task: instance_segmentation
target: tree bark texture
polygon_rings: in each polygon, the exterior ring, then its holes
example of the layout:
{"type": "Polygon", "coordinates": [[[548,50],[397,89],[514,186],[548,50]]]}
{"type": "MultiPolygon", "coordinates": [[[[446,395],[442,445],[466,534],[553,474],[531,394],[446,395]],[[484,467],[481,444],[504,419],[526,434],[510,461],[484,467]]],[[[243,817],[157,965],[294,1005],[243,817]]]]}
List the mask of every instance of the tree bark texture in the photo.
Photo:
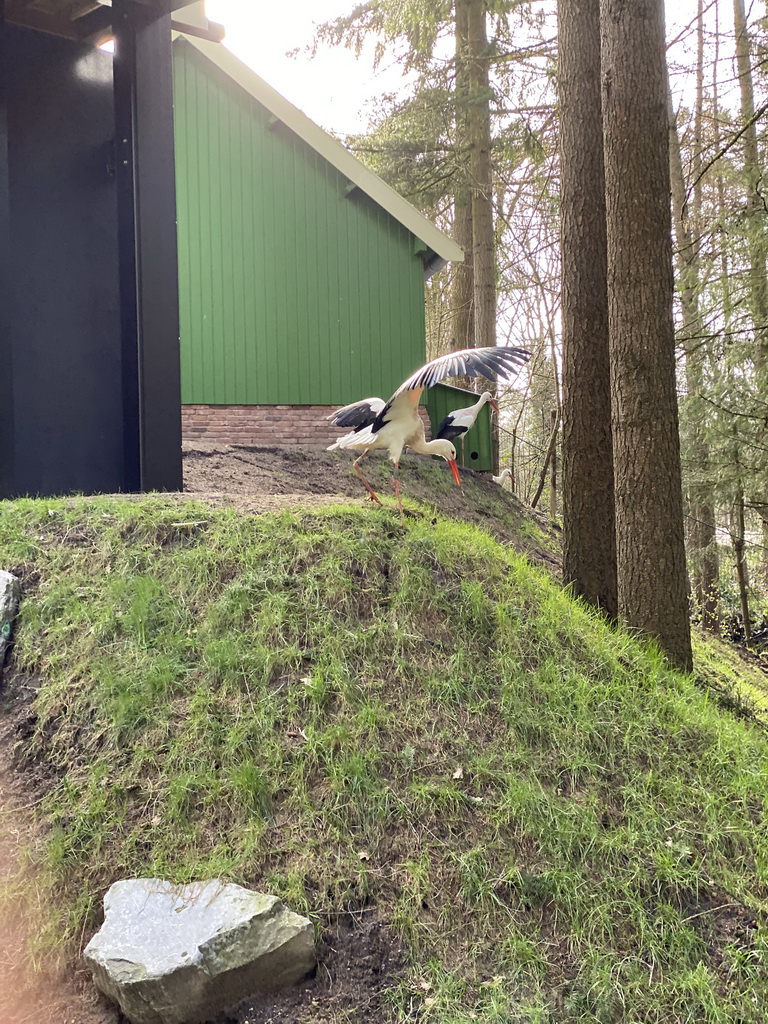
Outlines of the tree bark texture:
{"type": "MultiPolygon", "coordinates": [[[[747,187],[746,213],[750,259],[750,303],[754,334],[755,350],[756,384],[759,392],[764,392],[768,382],[768,278],[766,274],[766,262],[768,251],[766,236],[764,165],[758,148],[757,133],[754,117],[755,113],[751,45],[747,25],[744,0],[733,0],[736,55],[740,92],[742,118],[747,126],[743,136],[744,170],[747,187]]],[[[768,552],[762,559],[762,572],[768,577],[768,552]]],[[[768,531],[763,527],[763,545],[768,541],[768,531]]],[[[764,501],[764,492],[758,496],[764,501]]]]}
{"type": "MultiPolygon", "coordinates": [[[[490,53],[486,24],[487,0],[467,0],[467,18],[468,128],[470,147],[469,162],[471,198],[474,343],[478,348],[496,346],[496,255],[490,100],[492,95],[489,75],[490,53]]],[[[499,473],[499,445],[498,418],[491,420],[493,468],[495,473],[499,473]]],[[[497,394],[497,381],[480,377],[473,382],[476,390],[497,394]]]]}
{"type": "Polygon", "coordinates": [[[490,56],[486,25],[486,0],[467,0],[468,75],[468,119],[470,150],[470,179],[472,202],[473,266],[475,302],[475,344],[479,347],[496,345],[496,279],[492,165],[491,156],[491,133],[489,67],[490,56]]]}
{"type": "Polygon", "coordinates": [[[619,616],[631,627],[656,637],[672,662],[685,671],[692,667],[684,540],[678,417],[675,379],[669,159],[663,0],[601,0],[602,109],[603,113],[608,269],[608,289],[619,616]]]}
{"type": "MultiPolygon", "coordinates": [[[[550,472],[550,493],[549,516],[551,521],[556,521],[558,516],[558,499],[557,494],[558,490],[557,475],[557,447],[556,443],[552,453],[550,472]]],[[[558,429],[559,415],[557,410],[552,410],[551,415],[552,431],[556,438],[558,429]]]]}
{"type": "Polygon", "coordinates": [[[732,542],[735,554],[737,578],[739,590],[741,612],[745,644],[749,644],[752,638],[751,629],[751,619],[749,601],[749,579],[745,551],[745,516],[743,491],[739,489],[734,505],[732,532],[732,542]]]}
{"type": "Polygon", "coordinates": [[[747,126],[743,135],[744,168],[747,190],[746,206],[748,239],[750,254],[750,301],[755,337],[755,362],[759,373],[758,382],[763,384],[768,367],[768,281],[766,274],[765,204],[761,189],[764,173],[758,149],[756,126],[753,119],[755,114],[750,41],[747,29],[744,0],[733,0],[736,56],[740,93],[742,118],[747,126]]]}
{"type": "Polygon", "coordinates": [[[557,437],[559,429],[559,420],[556,409],[554,412],[554,418],[551,418],[551,426],[550,437],[544,461],[540,473],[537,488],[531,501],[531,507],[536,508],[543,492],[552,461],[556,456],[557,437]]]}
{"type": "Polygon", "coordinates": [[[618,615],[608,327],[606,235],[600,75],[600,0],[558,0],[559,69],[558,88],[560,115],[562,288],[563,369],[563,454],[562,476],[564,581],[571,584],[574,592],[612,617],[618,615]]]}
{"type": "Polygon", "coordinates": [[[474,347],[474,286],[472,252],[473,244],[472,215],[472,199],[469,178],[469,153],[470,147],[468,117],[469,76],[468,71],[468,0],[455,0],[454,12],[456,45],[455,56],[455,101],[456,109],[455,132],[455,149],[457,161],[454,195],[454,238],[465,254],[463,263],[453,263],[452,274],[453,350],[474,347]]]}
{"type": "MultiPolygon", "coordinates": [[[[720,627],[719,600],[719,558],[716,540],[714,503],[711,488],[703,482],[709,469],[709,446],[694,407],[690,416],[691,445],[687,455],[692,481],[688,487],[688,505],[690,510],[689,543],[692,564],[691,569],[697,606],[703,627],[718,634],[720,627]]],[[[700,330],[698,296],[700,274],[698,248],[691,231],[687,214],[687,197],[677,125],[668,84],[669,149],[673,221],[676,241],[678,276],[681,301],[683,342],[686,349],[685,361],[687,398],[689,403],[697,402],[703,388],[703,349],[692,340],[700,330]]],[[[699,138],[694,138],[694,148],[699,149],[699,138]]]]}

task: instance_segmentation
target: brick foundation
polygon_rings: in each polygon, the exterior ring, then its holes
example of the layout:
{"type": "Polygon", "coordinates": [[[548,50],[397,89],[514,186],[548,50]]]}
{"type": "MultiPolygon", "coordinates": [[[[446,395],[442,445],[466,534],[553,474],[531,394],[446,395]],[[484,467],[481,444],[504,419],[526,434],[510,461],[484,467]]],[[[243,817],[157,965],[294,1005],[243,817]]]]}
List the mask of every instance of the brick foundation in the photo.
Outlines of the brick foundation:
{"type": "MultiPolygon", "coordinates": [[[[326,418],[340,406],[248,405],[182,405],[182,436],[185,441],[215,441],[229,444],[276,445],[306,444],[326,448],[344,432],[329,423],[326,418]]],[[[424,422],[427,439],[431,436],[429,420],[425,408],[420,406],[420,413],[424,422]]]]}

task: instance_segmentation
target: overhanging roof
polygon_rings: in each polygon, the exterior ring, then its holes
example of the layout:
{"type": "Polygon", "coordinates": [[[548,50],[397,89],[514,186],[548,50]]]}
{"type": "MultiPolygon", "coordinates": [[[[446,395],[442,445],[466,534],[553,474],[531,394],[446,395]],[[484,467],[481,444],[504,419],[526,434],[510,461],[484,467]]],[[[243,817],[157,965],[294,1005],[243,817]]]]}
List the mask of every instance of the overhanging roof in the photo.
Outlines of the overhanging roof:
{"type": "MultiPolygon", "coordinates": [[[[112,0],[5,0],[4,13],[5,20],[13,24],[80,42],[88,42],[98,45],[112,35],[112,0]]],[[[157,9],[161,13],[170,13],[191,5],[194,0],[132,0],[138,5],[157,9]]],[[[207,21],[205,25],[191,31],[202,31],[208,38],[223,39],[223,28],[207,21]]],[[[189,30],[190,26],[172,23],[175,28],[189,30]]]]}
{"type": "Polygon", "coordinates": [[[317,125],[222,45],[183,34],[183,38],[196,50],[221,70],[331,164],[355,186],[402,224],[421,242],[426,246],[425,273],[428,277],[450,261],[461,262],[464,258],[464,251],[428,219],[325,131],[317,125]]]}

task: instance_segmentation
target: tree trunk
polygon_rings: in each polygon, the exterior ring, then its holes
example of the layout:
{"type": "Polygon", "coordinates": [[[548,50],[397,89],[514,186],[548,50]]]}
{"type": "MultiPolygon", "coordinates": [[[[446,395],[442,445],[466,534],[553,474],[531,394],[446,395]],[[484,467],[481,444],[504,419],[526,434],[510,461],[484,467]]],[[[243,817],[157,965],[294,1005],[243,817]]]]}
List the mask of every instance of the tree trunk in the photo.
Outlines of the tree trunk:
{"type": "Polygon", "coordinates": [[[619,616],[631,627],[656,637],[672,662],[685,671],[693,667],[688,613],[672,308],[673,288],[663,0],[601,0],[602,89],[606,194],[609,328],[611,363],[619,616]]]}
{"type": "Polygon", "coordinates": [[[745,527],[744,498],[743,491],[739,489],[734,508],[734,522],[732,530],[732,541],[736,559],[736,567],[745,642],[747,646],[751,641],[751,627],[748,588],[748,572],[745,554],[745,527]]]}
{"type": "MultiPolygon", "coordinates": [[[[756,384],[758,393],[763,393],[768,385],[768,280],[766,276],[766,255],[768,247],[766,240],[765,198],[762,190],[764,171],[758,148],[754,102],[754,92],[751,62],[751,46],[747,28],[744,0],[733,0],[737,68],[739,80],[742,118],[746,127],[743,135],[744,169],[747,187],[747,224],[750,259],[750,305],[754,331],[756,384]]],[[[768,579],[768,551],[762,559],[762,572],[768,579]]],[[[758,486],[760,500],[765,500],[765,492],[758,486]]],[[[768,539],[768,532],[763,528],[763,543],[768,539]]]]}
{"type": "Polygon", "coordinates": [[[531,501],[531,507],[536,508],[543,492],[545,486],[550,465],[555,456],[556,450],[557,438],[560,422],[556,411],[554,411],[554,418],[551,422],[551,430],[550,437],[543,465],[540,474],[536,491],[531,501]]]}
{"type": "MultiPolygon", "coordinates": [[[[557,447],[556,442],[552,452],[550,468],[550,495],[549,516],[551,521],[556,521],[558,512],[557,487],[557,447]]],[[[557,432],[559,415],[557,410],[552,410],[551,415],[551,421],[553,434],[557,439],[557,432]]]]}
{"type": "Polygon", "coordinates": [[[455,132],[455,150],[457,161],[454,201],[454,239],[464,252],[464,262],[452,264],[453,350],[474,347],[474,303],[472,204],[469,176],[469,152],[470,148],[468,118],[469,75],[468,66],[468,0],[455,0],[454,10],[456,43],[455,58],[455,103],[456,109],[455,132]]]}
{"type": "Polygon", "coordinates": [[[754,122],[754,95],[751,65],[750,43],[745,16],[744,0],[734,0],[734,21],[737,65],[740,91],[742,117],[746,127],[743,134],[744,169],[747,187],[747,225],[750,256],[750,301],[755,337],[755,362],[758,373],[758,383],[762,382],[768,369],[768,281],[766,277],[765,209],[763,196],[760,189],[763,177],[763,171],[758,150],[756,126],[754,122]]]}
{"type": "Polygon", "coordinates": [[[581,4],[558,0],[559,67],[558,78],[560,118],[563,366],[563,463],[562,468],[564,581],[572,585],[574,592],[613,618],[617,613],[616,553],[609,366],[605,210],[600,74],[599,0],[586,0],[581,4]]]}
{"type": "Polygon", "coordinates": [[[496,345],[496,281],[491,144],[490,90],[489,79],[489,50],[486,27],[486,0],[468,0],[467,12],[468,64],[468,124],[470,147],[470,172],[472,219],[475,325],[475,345],[479,347],[496,345]]]}
{"type": "MultiPolygon", "coordinates": [[[[489,63],[490,55],[486,25],[487,0],[467,0],[468,78],[469,85],[468,124],[470,147],[470,178],[471,192],[474,340],[476,347],[491,347],[496,345],[496,265],[495,222],[493,204],[493,178],[491,154],[491,131],[489,63]]],[[[493,472],[499,473],[499,438],[497,417],[491,417],[493,472]]],[[[475,384],[479,392],[487,390],[494,395],[498,392],[496,380],[477,378],[475,384]]]]}
{"type": "MultiPolygon", "coordinates": [[[[713,122],[713,147],[715,152],[720,152],[721,143],[718,69],[720,65],[720,48],[719,7],[716,3],[714,12],[715,18],[714,59],[712,63],[712,104],[714,113],[713,122]]],[[[720,281],[723,292],[722,304],[724,325],[726,332],[730,330],[733,317],[733,305],[730,280],[728,246],[723,243],[720,247],[720,281]]],[[[716,173],[717,207],[721,217],[726,209],[725,188],[721,161],[717,161],[715,168],[716,173]]],[[[696,168],[695,177],[699,176],[700,168],[696,168]]]]}
{"type": "MultiPolygon", "coordinates": [[[[688,501],[690,512],[689,539],[696,601],[703,627],[718,634],[720,626],[719,603],[719,558],[716,544],[715,511],[710,489],[702,479],[709,469],[709,447],[703,434],[701,422],[695,408],[691,408],[690,417],[691,446],[688,455],[693,480],[688,487],[688,501]]],[[[703,388],[702,348],[691,341],[700,329],[698,303],[699,271],[698,249],[689,226],[686,210],[687,196],[677,127],[668,82],[669,145],[673,220],[677,245],[677,263],[682,315],[682,336],[686,351],[685,367],[688,403],[695,403],[703,388]]],[[[698,150],[699,140],[694,138],[694,147],[698,150]]]]}

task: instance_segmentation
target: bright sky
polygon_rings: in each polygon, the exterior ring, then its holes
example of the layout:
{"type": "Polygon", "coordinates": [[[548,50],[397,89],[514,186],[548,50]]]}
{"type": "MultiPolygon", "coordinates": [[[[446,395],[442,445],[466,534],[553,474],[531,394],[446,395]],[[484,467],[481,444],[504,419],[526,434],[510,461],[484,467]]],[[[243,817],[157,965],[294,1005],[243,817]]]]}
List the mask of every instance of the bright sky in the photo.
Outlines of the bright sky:
{"type": "MultiPolygon", "coordinates": [[[[205,0],[207,17],[223,24],[226,30],[225,45],[275,88],[321,126],[342,135],[363,131],[367,126],[366,105],[377,96],[398,90],[405,82],[394,58],[384,60],[379,70],[374,73],[372,47],[358,59],[348,49],[323,47],[314,59],[303,53],[297,58],[286,57],[287,51],[308,46],[313,39],[315,26],[353,9],[356,0],[287,0],[285,7],[270,0],[205,0]]],[[[696,15],[696,0],[666,0],[667,36],[673,39],[696,15]]],[[[733,31],[729,4],[723,4],[721,31],[733,31]]],[[[753,0],[748,4],[752,20],[765,10],[764,0],[753,0]]],[[[691,46],[685,47],[678,57],[688,63],[693,43],[691,39],[691,46]]],[[[704,6],[710,20],[713,0],[705,0],[704,6]]],[[[675,93],[685,84],[676,79],[675,93]]],[[[549,5],[553,11],[556,3],[551,0],[549,5]]]]}
{"type": "Polygon", "coordinates": [[[363,54],[358,61],[352,52],[344,48],[322,48],[314,59],[307,55],[291,58],[285,56],[287,51],[308,46],[313,39],[315,25],[332,19],[353,9],[355,0],[288,0],[285,6],[266,0],[206,0],[206,15],[211,20],[223,24],[226,29],[225,45],[271,85],[321,126],[340,134],[351,134],[362,130],[368,125],[362,109],[368,100],[385,92],[396,90],[402,81],[401,71],[387,60],[378,72],[374,72],[372,53],[363,54]]]}

